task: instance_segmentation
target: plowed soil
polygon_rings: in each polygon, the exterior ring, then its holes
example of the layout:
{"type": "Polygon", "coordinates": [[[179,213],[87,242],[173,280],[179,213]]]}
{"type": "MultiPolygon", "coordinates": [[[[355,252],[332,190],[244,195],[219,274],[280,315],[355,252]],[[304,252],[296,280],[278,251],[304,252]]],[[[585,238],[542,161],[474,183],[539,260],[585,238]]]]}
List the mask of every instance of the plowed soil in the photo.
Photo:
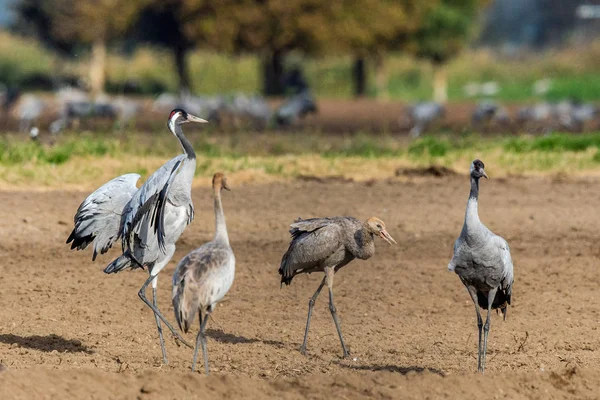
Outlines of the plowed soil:
{"type": "MultiPolygon", "coordinates": [[[[77,206],[89,192],[0,192],[0,364],[0,398],[237,398],[329,398],[600,398],[600,327],[599,213],[600,181],[588,179],[496,178],[491,165],[487,170],[492,179],[481,183],[480,216],[490,229],[508,239],[516,267],[513,303],[506,322],[493,313],[486,375],[476,374],[477,328],[473,304],[456,275],[446,270],[454,241],[460,231],[469,188],[468,177],[459,174],[435,178],[413,176],[368,183],[299,181],[263,185],[229,182],[233,190],[224,194],[224,206],[237,265],[235,284],[208,323],[208,342],[211,376],[189,372],[193,350],[178,345],[167,334],[168,366],[163,365],[153,316],[136,295],[147,274],[140,270],[107,276],[101,269],[118,254],[118,248],[92,262],[90,249],[78,253],[65,244],[77,206]],[[400,245],[392,246],[378,239],[376,256],[366,261],[355,261],[337,273],[334,288],[336,305],[352,358],[344,360],[324,294],[317,300],[308,342],[308,357],[299,353],[309,299],[322,278],[321,274],[297,276],[290,287],[280,287],[277,269],[289,242],[288,226],[296,217],[350,215],[363,219],[378,215],[400,245]]],[[[211,191],[201,186],[193,191],[197,217],[180,238],[176,255],[159,279],[159,306],[172,322],[170,279],[176,264],[186,253],[213,237],[211,191]]],[[[186,337],[194,342],[195,330],[186,337]]]]}

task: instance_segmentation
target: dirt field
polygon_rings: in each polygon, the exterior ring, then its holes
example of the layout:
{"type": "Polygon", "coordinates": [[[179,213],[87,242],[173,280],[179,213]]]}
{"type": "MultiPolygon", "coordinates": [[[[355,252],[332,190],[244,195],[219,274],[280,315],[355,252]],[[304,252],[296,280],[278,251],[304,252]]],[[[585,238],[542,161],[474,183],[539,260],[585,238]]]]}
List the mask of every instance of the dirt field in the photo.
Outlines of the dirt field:
{"type": "MultiPolygon", "coordinates": [[[[0,280],[0,371],[0,398],[284,398],[510,398],[600,398],[600,271],[598,267],[600,214],[596,213],[600,189],[599,180],[493,179],[493,167],[487,168],[491,180],[481,183],[480,212],[482,220],[510,243],[516,272],[513,300],[506,323],[493,314],[486,376],[476,375],[477,331],[474,306],[456,275],[446,270],[455,238],[460,232],[469,188],[467,177],[415,178],[366,184],[301,182],[246,186],[230,181],[233,190],[223,195],[231,242],[237,257],[236,281],[208,324],[208,347],[212,376],[189,372],[193,351],[167,340],[169,366],[163,366],[153,316],[136,295],[146,276],[142,270],[107,276],[101,270],[117,253],[116,249],[92,263],[90,251],[72,252],[64,242],[72,227],[72,217],[85,192],[0,192],[0,280]],[[371,260],[353,262],[337,274],[334,288],[341,325],[353,358],[344,361],[324,294],[318,299],[311,327],[307,358],[297,351],[302,339],[308,300],[320,282],[321,274],[296,277],[290,287],[280,288],[277,267],[289,241],[287,225],[296,218],[328,215],[379,216],[399,243],[395,248],[378,239],[377,253],[371,260]]],[[[213,221],[209,189],[194,189],[196,218],[181,238],[176,255],[159,279],[159,305],[171,321],[170,278],[179,258],[213,236],[213,221]]]]}

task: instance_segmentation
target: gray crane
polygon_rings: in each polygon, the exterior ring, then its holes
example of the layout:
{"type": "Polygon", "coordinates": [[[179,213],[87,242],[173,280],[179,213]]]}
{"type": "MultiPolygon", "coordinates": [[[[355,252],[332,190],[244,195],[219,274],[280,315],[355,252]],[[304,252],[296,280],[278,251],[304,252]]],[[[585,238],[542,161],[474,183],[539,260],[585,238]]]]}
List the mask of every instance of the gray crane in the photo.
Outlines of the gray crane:
{"type": "Polygon", "coordinates": [[[195,371],[199,343],[202,347],[205,370],[208,376],[209,368],[206,344],[205,329],[209,317],[216,305],[225,295],[229,290],[233,282],[235,273],[235,257],[230,245],[221,198],[222,189],[229,190],[225,176],[221,173],[216,173],[213,178],[212,185],[213,189],[216,232],[212,241],[204,244],[191,252],[180,261],[173,276],[173,305],[176,319],[180,329],[187,333],[194,320],[196,312],[198,312],[200,329],[197,335],[192,364],[192,371],[195,371]]]}
{"type": "Polygon", "coordinates": [[[464,224],[460,235],[454,244],[454,254],[448,266],[448,271],[453,271],[457,274],[469,293],[475,305],[479,332],[478,349],[478,371],[484,373],[485,367],[488,334],[490,327],[490,315],[492,309],[500,309],[505,320],[507,313],[507,308],[511,302],[512,288],[514,279],[513,272],[513,265],[508,244],[503,238],[493,233],[480,221],[478,213],[478,205],[479,183],[481,177],[487,178],[482,161],[477,159],[472,162],[470,172],[471,189],[467,204],[464,224]],[[487,309],[487,316],[485,324],[483,323],[479,308],[487,309]]]}
{"type": "Polygon", "coordinates": [[[350,355],[344,342],[333,299],[333,279],[336,272],[356,258],[366,260],[374,254],[374,235],[379,236],[390,244],[397,243],[386,230],[385,225],[380,219],[373,217],[364,222],[351,217],[329,217],[327,218],[299,219],[289,226],[292,240],[287,251],[283,256],[279,270],[282,284],[289,285],[295,275],[320,271],[325,272],[325,276],[309,302],[308,314],[303,343],[300,348],[301,353],[306,355],[307,339],[313,306],[322,288],[327,284],[329,291],[329,307],[342,347],[344,358],[350,355]]]}
{"type": "Polygon", "coordinates": [[[428,127],[436,121],[443,119],[445,115],[445,108],[442,104],[435,102],[420,102],[407,108],[408,116],[411,126],[410,135],[415,138],[420,136],[428,127]]]}
{"type": "Polygon", "coordinates": [[[19,130],[22,132],[29,132],[31,128],[37,121],[47,108],[46,102],[40,97],[34,94],[29,94],[29,93],[22,96],[17,105],[16,111],[19,122],[19,130]]]}
{"type": "Polygon", "coordinates": [[[168,128],[179,140],[184,152],[166,163],[150,176],[138,190],[135,185],[140,176],[136,174],[127,174],[114,179],[98,189],[84,200],[78,209],[74,219],[75,226],[66,243],[72,243],[71,249],[84,249],[94,241],[93,261],[99,252],[104,254],[116,240],[121,239],[123,254],[108,265],[103,271],[108,274],[119,272],[126,269],[147,268],[150,275],[138,293],[141,300],[154,312],[159,335],[164,364],[168,364],[161,325],[161,320],[181,342],[191,347],[172,326],[158,310],[156,298],[157,275],[167,264],[174,254],[176,241],[193,218],[194,210],[191,198],[191,186],[196,164],[196,156],[191,144],[184,136],[181,125],[190,122],[207,122],[178,108],[169,113],[168,128]],[[153,303],[147,300],[145,290],[151,282],[153,291],[153,303]]]}
{"type": "Polygon", "coordinates": [[[301,118],[310,113],[317,113],[317,107],[315,99],[310,90],[306,89],[291,97],[284,102],[275,112],[275,120],[279,126],[287,126],[291,125],[301,118]]]}
{"type": "Polygon", "coordinates": [[[472,114],[472,124],[477,127],[489,125],[494,121],[504,125],[510,124],[511,120],[509,114],[505,108],[500,106],[493,102],[485,101],[478,104],[472,114]]]}

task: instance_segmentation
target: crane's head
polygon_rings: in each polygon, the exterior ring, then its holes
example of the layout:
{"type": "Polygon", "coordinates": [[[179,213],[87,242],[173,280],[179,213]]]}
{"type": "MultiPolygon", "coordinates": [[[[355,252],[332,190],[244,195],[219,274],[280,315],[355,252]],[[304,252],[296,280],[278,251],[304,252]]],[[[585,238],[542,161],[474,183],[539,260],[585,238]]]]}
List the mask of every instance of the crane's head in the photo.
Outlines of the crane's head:
{"type": "Polygon", "coordinates": [[[481,160],[477,159],[475,159],[472,163],[470,169],[470,176],[476,179],[480,179],[482,177],[488,178],[487,174],[485,172],[484,168],[484,164],[481,160]]]}
{"type": "Polygon", "coordinates": [[[380,237],[386,241],[390,244],[397,244],[397,243],[386,230],[384,222],[378,218],[374,217],[370,217],[366,222],[369,232],[380,237]]]}
{"type": "Polygon", "coordinates": [[[176,125],[181,125],[185,123],[191,122],[202,123],[207,123],[208,121],[188,113],[182,109],[174,109],[170,114],[168,120],[168,127],[174,134],[176,125]]]}
{"type": "Polygon", "coordinates": [[[219,192],[223,189],[230,190],[229,186],[228,186],[226,177],[223,173],[219,172],[218,172],[214,174],[212,183],[213,189],[215,192],[219,192]]]}

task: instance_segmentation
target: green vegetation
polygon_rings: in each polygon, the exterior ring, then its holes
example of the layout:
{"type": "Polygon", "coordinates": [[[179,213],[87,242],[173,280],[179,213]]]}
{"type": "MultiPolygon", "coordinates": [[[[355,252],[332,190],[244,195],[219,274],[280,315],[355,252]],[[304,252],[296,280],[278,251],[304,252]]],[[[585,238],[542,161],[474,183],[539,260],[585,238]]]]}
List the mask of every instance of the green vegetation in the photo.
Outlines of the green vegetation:
{"type": "MultiPolygon", "coordinates": [[[[534,137],[484,138],[477,135],[455,136],[429,136],[410,142],[387,135],[376,136],[363,134],[327,136],[317,133],[283,133],[259,135],[241,132],[229,135],[217,134],[196,134],[190,136],[198,156],[196,173],[200,177],[209,176],[217,170],[243,174],[245,180],[268,176],[279,179],[305,175],[325,176],[336,175],[357,179],[392,177],[398,167],[425,167],[438,164],[461,171],[475,157],[483,158],[495,176],[510,174],[584,173],[600,168],[600,133],[576,135],[570,134],[558,134],[534,137]]],[[[180,152],[178,145],[169,136],[145,135],[97,134],[86,133],[61,137],[54,145],[29,142],[14,136],[6,136],[0,140],[0,185],[98,185],[116,175],[128,172],[138,172],[145,178],[169,158],[180,152]]]]}
{"type": "MultiPolygon", "coordinates": [[[[217,134],[213,135],[204,134],[190,135],[196,153],[203,158],[219,158],[242,159],[246,157],[265,157],[317,155],[327,158],[362,158],[367,159],[390,158],[408,158],[417,161],[423,158],[443,160],[458,154],[500,151],[516,155],[526,155],[534,153],[573,153],[600,150],[600,133],[576,134],[558,133],[547,136],[526,136],[502,138],[485,138],[477,135],[455,136],[426,136],[408,143],[388,135],[368,135],[364,134],[327,136],[316,133],[283,133],[263,135],[241,132],[228,135],[217,134]]],[[[49,145],[23,140],[14,136],[0,137],[0,164],[15,165],[25,163],[46,164],[63,164],[76,157],[95,159],[109,156],[115,158],[130,156],[165,158],[180,153],[179,145],[170,137],[147,135],[99,135],[88,132],[76,135],[67,135],[54,144],[49,145]]]]}
{"type": "MultiPolygon", "coordinates": [[[[471,82],[497,81],[501,89],[496,98],[500,101],[516,101],[521,102],[544,99],[554,101],[570,98],[586,101],[594,101],[600,99],[600,40],[584,50],[571,49],[530,56],[517,60],[510,60],[499,58],[485,51],[466,51],[450,62],[447,67],[449,84],[448,93],[450,101],[463,101],[467,99],[462,87],[471,82]],[[541,98],[534,95],[532,88],[535,81],[546,77],[552,80],[549,91],[541,98]]],[[[258,57],[249,55],[227,56],[215,53],[193,52],[188,59],[194,93],[215,94],[240,92],[255,93],[261,91],[260,62],[258,57]]],[[[136,82],[139,92],[147,94],[158,93],[165,90],[175,92],[178,85],[178,79],[173,70],[171,58],[165,51],[148,48],[141,48],[127,58],[112,52],[107,61],[108,89],[120,92],[127,82],[136,82]]],[[[15,37],[5,33],[0,33],[0,82],[13,82],[25,88],[42,77],[48,82],[58,57],[42,49],[36,42],[15,37]]],[[[385,61],[387,95],[392,99],[408,101],[429,100],[432,92],[433,67],[428,62],[397,54],[389,54],[385,61]]],[[[350,98],[352,94],[352,61],[350,57],[333,56],[319,59],[294,58],[304,66],[307,78],[317,95],[328,98],[350,98]]],[[[62,73],[85,76],[89,59],[85,52],[80,58],[62,63],[62,73]]],[[[373,96],[378,95],[374,76],[368,76],[368,93],[373,96]]]]}

